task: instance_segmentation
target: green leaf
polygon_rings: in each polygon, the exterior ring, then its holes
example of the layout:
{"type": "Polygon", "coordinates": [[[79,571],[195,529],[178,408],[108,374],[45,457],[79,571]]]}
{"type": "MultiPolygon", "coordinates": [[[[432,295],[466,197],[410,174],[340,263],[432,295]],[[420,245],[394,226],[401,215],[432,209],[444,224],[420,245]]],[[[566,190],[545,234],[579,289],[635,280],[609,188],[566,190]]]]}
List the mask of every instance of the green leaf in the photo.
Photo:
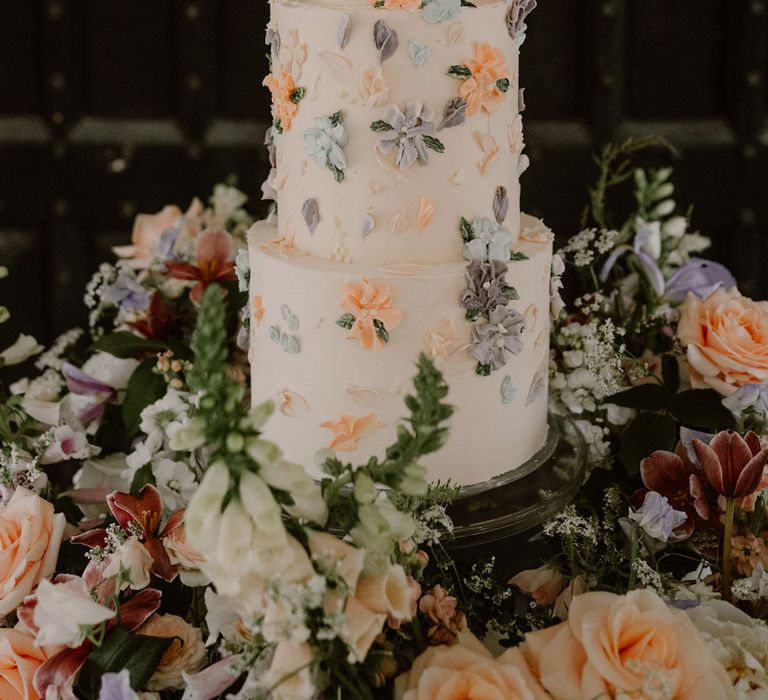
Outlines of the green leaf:
{"type": "Polygon", "coordinates": [[[466,319],[471,322],[473,322],[480,318],[483,315],[481,310],[477,309],[468,309],[466,313],[466,319]]]}
{"type": "Polygon", "coordinates": [[[148,461],[148,463],[139,468],[135,474],[130,489],[130,493],[135,496],[138,495],[143,487],[149,484],[156,485],[156,480],[152,468],[152,463],[148,461]]]}
{"type": "Polygon", "coordinates": [[[117,331],[100,338],[93,346],[93,350],[105,352],[122,359],[139,357],[148,353],[155,353],[163,351],[168,347],[160,341],[145,339],[129,331],[117,331]]]}
{"type": "Polygon", "coordinates": [[[282,125],[281,119],[280,118],[276,118],[273,122],[273,126],[278,134],[283,134],[284,132],[282,125]]]}
{"type": "Polygon", "coordinates": [[[393,129],[392,125],[382,120],[377,120],[372,123],[370,127],[372,131],[377,132],[382,132],[394,130],[393,129]]]}
{"type": "Polygon", "coordinates": [[[520,296],[515,288],[511,286],[504,286],[501,293],[505,296],[511,301],[519,300],[520,296]]]}
{"type": "Polygon", "coordinates": [[[302,87],[297,87],[293,92],[291,96],[291,100],[295,105],[302,100],[306,94],[306,90],[302,87]]]}
{"type": "Polygon", "coordinates": [[[678,360],[676,356],[665,353],[662,357],[662,373],[664,384],[668,391],[673,394],[677,393],[680,387],[680,373],[678,360]]]}
{"type": "Polygon", "coordinates": [[[663,387],[657,384],[642,384],[606,397],[605,402],[619,406],[641,410],[655,411],[664,409],[669,406],[669,396],[663,387]]]}
{"type": "Polygon", "coordinates": [[[464,7],[470,7],[475,8],[478,6],[469,0],[461,0],[461,6],[464,7]]]}
{"type": "Polygon", "coordinates": [[[509,91],[510,85],[510,81],[507,77],[496,81],[496,86],[503,94],[509,91]]]}
{"type": "Polygon", "coordinates": [[[127,386],[125,398],[121,407],[123,420],[128,437],[133,437],[139,430],[141,412],[148,406],[163,397],[167,390],[167,385],[162,376],[153,371],[156,363],[151,359],[145,361],[136,368],[130,378],[127,386]]]}
{"type": "Polygon", "coordinates": [[[671,410],[675,418],[680,422],[690,427],[710,431],[716,431],[728,429],[735,427],[736,423],[734,416],[722,403],[722,397],[712,389],[692,389],[678,394],[673,398],[671,410]]]}
{"type": "Polygon", "coordinates": [[[445,145],[438,139],[434,137],[429,135],[423,136],[424,144],[429,148],[434,151],[438,153],[445,153],[445,145]]]}
{"type": "Polygon", "coordinates": [[[77,506],[72,498],[68,496],[59,496],[54,502],[54,509],[56,513],[64,513],[67,522],[77,526],[83,520],[83,511],[77,506]]]}
{"type": "Polygon", "coordinates": [[[374,319],[374,326],[377,337],[384,343],[388,343],[390,338],[389,334],[384,325],[379,319],[374,319]]]}
{"type": "Polygon", "coordinates": [[[461,216],[459,228],[462,240],[466,243],[471,242],[474,238],[474,233],[473,229],[471,225],[466,218],[462,217],[461,216]]]}
{"type": "Polygon", "coordinates": [[[345,175],[344,171],[340,169],[332,163],[328,163],[328,167],[334,175],[336,182],[340,183],[345,179],[345,175]]]}
{"type": "Polygon", "coordinates": [[[350,313],[345,313],[336,321],[337,325],[349,331],[353,326],[356,320],[354,316],[350,313]]]}
{"type": "Polygon", "coordinates": [[[463,79],[469,79],[472,75],[471,71],[464,65],[452,65],[448,71],[448,75],[458,78],[463,79]]]}
{"type": "Polygon", "coordinates": [[[329,119],[331,123],[334,127],[339,125],[343,123],[344,119],[342,111],[338,111],[330,116],[329,119]]]}
{"type": "Polygon", "coordinates": [[[527,261],[530,258],[526,254],[516,251],[511,252],[510,261],[515,262],[527,261]]]}
{"type": "Polygon", "coordinates": [[[150,678],[157,668],[163,655],[173,642],[174,638],[162,638],[133,634],[122,626],[116,626],[107,634],[100,647],[94,649],[88,657],[80,672],[76,689],[79,694],[87,700],[98,700],[102,678],[105,673],[118,672],[124,668],[129,671],[131,687],[141,689],[145,687],[150,678]]]}
{"type": "Polygon", "coordinates": [[[639,414],[629,425],[622,436],[619,457],[626,471],[632,477],[639,472],[641,460],[657,450],[670,450],[674,447],[677,437],[677,427],[674,419],[670,415],[659,413],[645,412],[639,414]]]}
{"type": "Polygon", "coordinates": [[[482,363],[478,362],[475,370],[477,375],[484,376],[490,376],[491,372],[491,364],[482,363]]]}

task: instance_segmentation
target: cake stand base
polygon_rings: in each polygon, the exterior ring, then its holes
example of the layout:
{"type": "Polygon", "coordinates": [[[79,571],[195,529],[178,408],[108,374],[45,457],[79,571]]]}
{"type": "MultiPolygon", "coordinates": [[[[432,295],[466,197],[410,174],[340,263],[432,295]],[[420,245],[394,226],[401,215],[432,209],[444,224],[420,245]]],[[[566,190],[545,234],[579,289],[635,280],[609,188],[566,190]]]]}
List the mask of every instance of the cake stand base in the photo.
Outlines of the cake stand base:
{"type": "Polygon", "coordinates": [[[550,428],[547,442],[540,452],[524,464],[485,483],[464,487],[448,509],[454,524],[453,538],[443,544],[455,558],[469,562],[495,556],[499,573],[512,575],[523,569],[541,565],[546,557],[546,547],[541,535],[541,526],[571,502],[583,484],[586,461],[586,444],[572,421],[558,416],[550,416],[550,428]]]}

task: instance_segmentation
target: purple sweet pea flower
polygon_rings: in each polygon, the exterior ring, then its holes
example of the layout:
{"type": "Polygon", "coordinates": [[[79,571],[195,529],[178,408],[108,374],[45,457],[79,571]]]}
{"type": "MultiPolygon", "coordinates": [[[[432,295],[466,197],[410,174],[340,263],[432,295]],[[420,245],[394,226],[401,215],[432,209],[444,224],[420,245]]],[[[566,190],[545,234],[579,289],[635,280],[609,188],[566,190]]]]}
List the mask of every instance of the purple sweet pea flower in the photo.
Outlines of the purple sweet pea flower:
{"type": "Polygon", "coordinates": [[[686,513],[674,509],[669,503],[667,498],[656,492],[650,491],[645,496],[643,504],[637,511],[629,510],[628,518],[637,523],[644,532],[654,539],[667,542],[674,531],[688,519],[686,513]]]}
{"type": "Polygon", "coordinates": [[[685,301],[689,292],[703,299],[719,288],[729,289],[737,286],[736,280],[728,269],[721,264],[713,261],[697,258],[693,258],[676,271],[668,280],[664,297],[668,301],[675,303],[681,303],[685,301]]]}
{"type": "Polygon", "coordinates": [[[148,308],[150,296],[146,289],[143,288],[132,271],[122,268],[119,272],[116,281],[112,284],[104,289],[103,295],[104,299],[123,310],[141,311],[148,308]]]}
{"type": "Polygon", "coordinates": [[[107,404],[117,400],[117,391],[112,387],[96,379],[68,362],[62,366],[62,372],[68,388],[71,393],[86,396],[92,396],[96,399],[94,403],[88,405],[78,416],[82,426],[86,426],[103,415],[107,404]]]}
{"type": "Polygon", "coordinates": [[[639,220],[636,226],[636,233],[632,246],[626,245],[619,246],[613,250],[604,263],[599,276],[601,281],[606,282],[611,271],[621,257],[628,253],[633,253],[642,267],[648,280],[656,293],[660,296],[664,295],[665,287],[664,276],[654,257],[660,254],[660,238],[659,227],[639,220]]]}
{"type": "Polygon", "coordinates": [[[118,673],[105,673],[102,677],[102,681],[100,690],[98,700],[138,700],[138,696],[131,686],[129,673],[127,669],[123,669],[118,673]]]}
{"type": "Polygon", "coordinates": [[[161,235],[159,241],[155,244],[154,251],[155,257],[163,261],[176,258],[173,252],[177,241],[181,232],[179,225],[165,230],[161,235]]]}
{"type": "Polygon", "coordinates": [[[680,441],[685,449],[688,457],[691,462],[698,467],[701,467],[697,456],[693,447],[693,440],[699,440],[708,445],[714,436],[714,433],[709,433],[688,428],[684,426],[680,426],[680,441]]]}
{"type": "Polygon", "coordinates": [[[723,405],[738,417],[745,411],[751,408],[764,415],[768,415],[768,384],[749,384],[741,387],[734,393],[730,396],[722,400],[723,405]]]}

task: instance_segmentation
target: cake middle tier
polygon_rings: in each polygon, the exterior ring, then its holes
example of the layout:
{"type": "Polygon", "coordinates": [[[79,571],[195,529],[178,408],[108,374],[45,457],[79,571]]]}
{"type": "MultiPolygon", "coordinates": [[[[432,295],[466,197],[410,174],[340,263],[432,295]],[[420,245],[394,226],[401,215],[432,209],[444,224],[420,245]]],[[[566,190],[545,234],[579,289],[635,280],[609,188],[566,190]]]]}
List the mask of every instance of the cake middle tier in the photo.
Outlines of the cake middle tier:
{"type": "Polygon", "coordinates": [[[251,343],[252,391],[254,402],[274,399],[278,409],[265,427],[265,435],[283,448],[286,458],[312,471],[314,452],[327,446],[338,451],[344,460],[364,461],[372,455],[382,455],[395,438],[397,422],[408,413],[402,398],[411,391],[416,359],[422,351],[432,358],[447,380],[450,389],[448,400],[456,409],[446,447],[425,460],[431,481],[450,479],[458,484],[480,483],[523,464],[543,446],[547,432],[547,405],[551,247],[551,233],[537,220],[523,216],[525,227],[518,249],[521,259],[508,263],[454,263],[439,265],[343,265],[275,247],[275,226],[261,222],[249,232],[251,268],[251,343]]]}
{"type": "Polygon", "coordinates": [[[272,70],[264,83],[272,90],[275,125],[268,136],[273,167],[264,192],[276,200],[280,234],[294,239],[296,246],[317,257],[344,262],[380,264],[405,261],[428,264],[461,261],[462,245],[456,234],[461,218],[493,220],[516,236],[520,226],[519,174],[526,160],[521,154],[524,146],[518,96],[518,46],[506,27],[507,2],[493,0],[477,1],[450,21],[431,23],[414,10],[376,8],[372,4],[336,7],[317,0],[273,0],[269,36],[272,47],[272,70]]]}

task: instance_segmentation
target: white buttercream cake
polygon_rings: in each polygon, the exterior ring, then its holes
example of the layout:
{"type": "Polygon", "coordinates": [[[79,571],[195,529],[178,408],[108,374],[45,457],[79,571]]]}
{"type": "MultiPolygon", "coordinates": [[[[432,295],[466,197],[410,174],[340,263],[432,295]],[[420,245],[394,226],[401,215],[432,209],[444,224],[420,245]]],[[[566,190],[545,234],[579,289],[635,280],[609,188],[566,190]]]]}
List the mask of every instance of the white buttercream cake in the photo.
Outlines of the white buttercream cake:
{"type": "Polygon", "coordinates": [[[543,446],[547,433],[547,392],[552,234],[542,222],[519,212],[519,176],[526,169],[517,60],[532,0],[474,0],[474,5],[453,0],[272,0],[267,36],[272,68],[264,83],[272,91],[274,124],[268,135],[272,170],[263,192],[276,201],[276,214],[253,227],[249,234],[251,273],[251,363],[254,400],[275,399],[278,410],[266,427],[266,436],[281,445],[287,459],[312,467],[315,451],[327,446],[358,462],[382,451],[393,441],[419,351],[433,358],[451,386],[449,399],[456,409],[447,446],[425,461],[432,479],[466,485],[485,481],[527,461],[543,446]]]}

